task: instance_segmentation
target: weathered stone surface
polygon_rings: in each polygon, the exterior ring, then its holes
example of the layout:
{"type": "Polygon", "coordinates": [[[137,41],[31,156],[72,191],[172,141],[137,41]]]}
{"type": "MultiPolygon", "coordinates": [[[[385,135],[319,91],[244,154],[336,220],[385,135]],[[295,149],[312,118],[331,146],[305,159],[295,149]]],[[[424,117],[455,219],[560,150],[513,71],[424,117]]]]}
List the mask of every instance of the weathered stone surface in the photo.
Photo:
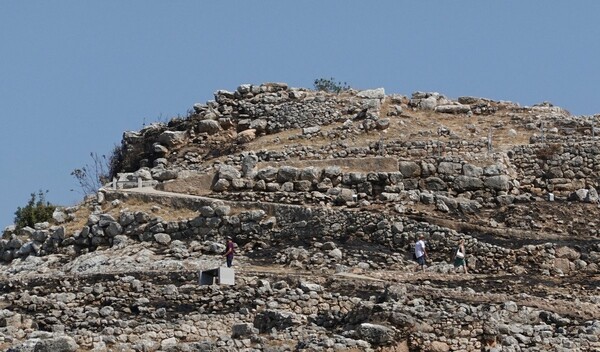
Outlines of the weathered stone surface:
{"type": "Polygon", "coordinates": [[[270,331],[272,329],[278,330],[280,331],[298,324],[297,317],[295,313],[289,312],[285,312],[270,310],[266,310],[268,311],[261,312],[257,314],[254,320],[254,327],[258,329],[262,333],[270,331]]]}
{"type": "Polygon", "coordinates": [[[458,104],[456,105],[437,105],[434,110],[437,112],[442,113],[458,114],[467,113],[471,111],[470,105],[466,105],[458,104]]]}
{"type": "Polygon", "coordinates": [[[433,191],[444,191],[448,189],[448,185],[444,181],[437,177],[429,177],[424,180],[423,179],[423,184],[421,188],[433,191]]]}
{"type": "Polygon", "coordinates": [[[168,234],[164,233],[156,233],[158,234],[154,234],[154,240],[158,243],[163,245],[167,245],[171,241],[171,237],[168,234]]]}
{"type": "Polygon", "coordinates": [[[232,331],[232,338],[237,338],[255,335],[256,334],[258,334],[259,330],[255,328],[254,328],[253,324],[247,323],[238,323],[233,325],[231,329],[232,331]]]}
{"type": "Polygon", "coordinates": [[[489,188],[498,191],[508,191],[510,188],[510,178],[506,175],[500,175],[498,176],[493,176],[487,177],[484,181],[484,185],[489,188]]]}
{"type": "Polygon", "coordinates": [[[166,131],[159,135],[158,140],[159,143],[166,146],[170,148],[183,143],[185,141],[186,137],[186,132],[182,131],[166,131]]]}
{"type": "Polygon", "coordinates": [[[458,103],[470,106],[462,122],[438,112],[458,104],[438,93],[416,92],[412,97],[360,95],[353,89],[337,94],[275,84],[245,85],[234,91],[217,91],[214,101],[194,106],[194,112],[188,117],[123,135],[124,170],[139,170],[120,174],[119,182],[154,181],[159,172],[174,172],[178,179],[161,178],[160,191],[111,189],[109,184],[100,194],[87,197],[77,209],[62,208],[66,218],[60,227],[53,221],[22,230],[7,229],[0,240],[0,257],[4,262],[0,341],[2,347],[32,351],[36,343],[69,333],[85,351],[300,350],[312,351],[429,350],[451,351],[508,350],[598,350],[598,300],[588,281],[600,268],[596,206],[568,201],[596,203],[600,149],[590,137],[594,127],[590,117],[572,117],[549,104],[530,107],[473,97],[460,98],[458,103]],[[225,236],[235,239],[235,285],[197,285],[199,271],[224,267],[225,236]],[[424,234],[429,255],[424,272],[414,272],[413,245],[424,234]],[[459,240],[465,240],[469,277],[451,263],[459,240]],[[165,131],[186,132],[186,138],[171,148],[157,140],[165,131]],[[199,119],[214,120],[226,133],[199,132],[199,119]],[[239,138],[252,127],[262,140],[244,145],[239,138]],[[529,144],[517,145],[520,133],[532,134],[529,144]],[[219,175],[223,164],[236,170],[219,175]],[[488,146],[486,134],[491,129],[493,144],[488,146]]]}
{"type": "Polygon", "coordinates": [[[241,173],[234,166],[226,165],[221,165],[219,169],[218,174],[218,178],[220,179],[224,179],[230,181],[235,180],[233,179],[238,179],[241,177],[241,173]]]}
{"type": "Polygon", "coordinates": [[[376,88],[378,89],[374,89],[359,91],[356,95],[362,98],[373,99],[381,99],[385,97],[385,89],[383,88],[376,88]]]}
{"type": "Polygon", "coordinates": [[[366,323],[362,323],[357,329],[357,333],[361,338],[375,346],[384,345],[391,343],[394,339],[395,334],[393,330],[387,327],[381,325],[366,323]]]}
{"type": "Polygon", "coordinates": [[[565,258],[571,261],[572,261],[576,260],[580,258],[580,253],[573,249],[566,246],[562,246],[555,249],[555,256],[558,258],[565,258]]]}
{"type": "Polygon", "coordinates": [[[421,169],[419,165],[415,162],[409,161],[403,161],[399,162],[399,170],[402,175],[406,178],[417,177],[419,177],[421,173],[421,169]]]}
{"type": "Polygon", "coordinates": [[[67,336],[58,337],[47,339],[43,339],[36,343],[33,352],[73,352],[77,351],[79,346],[76,343],[73,338],[67,336]]]}
{"type": "Polygon", "coordinates": [[[198,132],[203,133],[214,134],[220,131],[221,131],[221,127],[218,121],[210,119],[207,119],[199,121],[197,129],[198,129],[198,132]]]}
{"type": "Polygon", "coordinates": [[[281,183],[292,181],[294,181],[298,179],[300,174],[300,170],[294,167],[288,166],[284,166],[279,168],[277,175],[277,181],[281,183]]]}
{"type": "Polygon", "coordinates": [[[449,175],[458,175],[460,174],[462,169],[462,165],[460,163],[450,162],[440,162],[438,166],[437,172],[440,174],[449,175]]]}
{"type": "Polygon", "coordinates": [[[461,176],[456,177],[453,182],[452,186],[457,192],[474,191],[479,190],[484,188],[484,182],[480,178],[467,176],[461,176]]]}
{"type": "Polygon", "coordinates": [[[247,129],[237,134],[237,140],[238,142],[243,144],[248,143],[256,139],[256,135],[257,131],[254,129],[247,129]]]}

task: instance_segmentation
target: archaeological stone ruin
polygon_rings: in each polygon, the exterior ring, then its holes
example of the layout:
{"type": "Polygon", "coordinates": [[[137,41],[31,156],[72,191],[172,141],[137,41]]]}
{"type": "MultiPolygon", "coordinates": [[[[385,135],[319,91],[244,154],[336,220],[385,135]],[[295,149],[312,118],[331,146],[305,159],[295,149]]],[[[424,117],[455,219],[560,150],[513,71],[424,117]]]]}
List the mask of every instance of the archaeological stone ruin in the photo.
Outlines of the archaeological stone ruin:
{"type": "Polygon", "coordinates": [[[0,349],[7,351],[183,352],[196,351],[600,351],[600,234],[599,230],[600,144],[596,116],[576,116],[547,102],[531,106],[470,96],[453,99],[436,92],[415,92],[410,95],[388,94],[383,88],[335,93],[290,87],[286,83],[242,84],[233,91],[217,90],[213,100],[191,106],[188,115],[123,133],[118,169],[110,182],[76,206],[57,208],[51,221],[28,227],[7,226],[0,241],[2,280],[0,284],[0,349]],[[231,285],[208,276],[202,281],[202,273],[225,274],[225,242],[229,236],[235,244],[231,285]],[[422,272],[413,258],[415,242],[424,235],[428,257],[422,272]],[[468,275],[452,264],[459,241],[464,240],[468,275]]]}

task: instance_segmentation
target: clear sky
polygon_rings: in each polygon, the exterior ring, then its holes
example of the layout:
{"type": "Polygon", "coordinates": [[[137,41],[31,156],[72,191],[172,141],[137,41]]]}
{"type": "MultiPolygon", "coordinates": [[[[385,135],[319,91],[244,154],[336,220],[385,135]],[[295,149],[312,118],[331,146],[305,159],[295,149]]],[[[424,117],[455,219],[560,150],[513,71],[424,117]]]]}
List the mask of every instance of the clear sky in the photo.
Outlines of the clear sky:
{"type": "Polygon", "coordinates": [[[32,191],[49,190],[47,199],[59,205],[73,205],[82,199],[71,171],[90,162],[89,152],[108,155],[125,130],[138,130],[145,124],[184,114],[195,103],[210,100],[217,89],[235,90],[241,83],[286,82],[291,86],[311,88],[315,78],[333,77],[359,89],[384,87],[387,93],[411,94],[414,90],[436,91],[453,98],[466,95],[513,101],[527,106],[547,100],[578,115],[600,113],[600,49],[599,1],[478,1],[355,1],[351,0],[283,1],[186,1],[121,0],[83,1],[78,0],[36,1],[0,0],[0,229],[12,223],[16,207],[25,205],[32,191]]]}

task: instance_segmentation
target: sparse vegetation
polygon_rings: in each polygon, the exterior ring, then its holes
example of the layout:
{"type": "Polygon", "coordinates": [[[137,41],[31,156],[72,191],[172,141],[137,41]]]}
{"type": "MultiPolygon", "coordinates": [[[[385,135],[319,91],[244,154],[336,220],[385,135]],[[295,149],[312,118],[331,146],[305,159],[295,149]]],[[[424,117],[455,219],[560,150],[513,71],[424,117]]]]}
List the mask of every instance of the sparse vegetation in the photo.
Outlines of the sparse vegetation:
{"type": "Polygon", "coordinates": [[[315,79],[314,84],[314,89],[318,91],[323,91],[331,93],[338,93],[349,90],[351,87],[345,82],[337,81],[332,77],[328,79],[324,78],[315,79]]]}
{"type": "Polygon", "coordinates": [[[28,226],[32,227],[37,223],[48,221],[52,219],[52,215],[56,207],[45,200],[45,195],[48,191],[44,192],[40,190],[36,193],[31,193],[30,198],[26,206],[22,208],[18,207],[15,213],[14,222],[18,229],[28,226]]]}
{"type": "Polygon", "coordinates": [[[86,164],[83,168],[74,169],[70,174],[75,177],[81,189],[81,191],[84,195],[95,193],[107,182],[116,175],[122,164],[122,148],[116,145],[115,145],[111,154],[108,158],[104,155],[99,155],[96,153],[89,153],[92,160],[92,164],[86,164]]]}
{"type": "Polygon", "coordinates": [[[536,151],[536,156],[541,160],[550,160],[556,156],[562,153],[562,149],[561,145],[556,143],[551,143],[553,144],[548,144],[544,147],[542,148],[538,148],[536,151]]]}

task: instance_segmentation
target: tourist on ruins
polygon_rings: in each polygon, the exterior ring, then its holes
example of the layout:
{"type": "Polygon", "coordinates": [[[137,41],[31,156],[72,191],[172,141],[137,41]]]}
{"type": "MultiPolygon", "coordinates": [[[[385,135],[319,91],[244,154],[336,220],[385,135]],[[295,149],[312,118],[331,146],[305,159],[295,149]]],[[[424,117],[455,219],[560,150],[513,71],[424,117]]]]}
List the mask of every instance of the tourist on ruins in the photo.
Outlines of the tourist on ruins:
{"type": "Polygon", "coordinates": [[[464,244],[464,239],[461,239],[457,248],[454,255],[454,268],[458,268],[462,266],[465,274],[468,274],[468,270],[467,268],[465,256],[466,254],[464,244]]]}
{"type": "Polygon", "coordinates": [[[428,255],[426,251],[426,246],[424,238],[424,235],[420,234],[418,241],[416,242],[414,252],[415,250],[415,257],[418,264],[417,269],[418,271],[419,266],[422,271],[424,271],[424,267],[426,264],[426,259],[428,255]]]}
{"type": "Polygon", "coordinates": [[[224,255],[225,258],[226,256],[227,262],[227,267],[231,267],[234,255],[234,244],[231,238],[229,236],[227,239],[226,247],[226,251],[224,255]]]}

